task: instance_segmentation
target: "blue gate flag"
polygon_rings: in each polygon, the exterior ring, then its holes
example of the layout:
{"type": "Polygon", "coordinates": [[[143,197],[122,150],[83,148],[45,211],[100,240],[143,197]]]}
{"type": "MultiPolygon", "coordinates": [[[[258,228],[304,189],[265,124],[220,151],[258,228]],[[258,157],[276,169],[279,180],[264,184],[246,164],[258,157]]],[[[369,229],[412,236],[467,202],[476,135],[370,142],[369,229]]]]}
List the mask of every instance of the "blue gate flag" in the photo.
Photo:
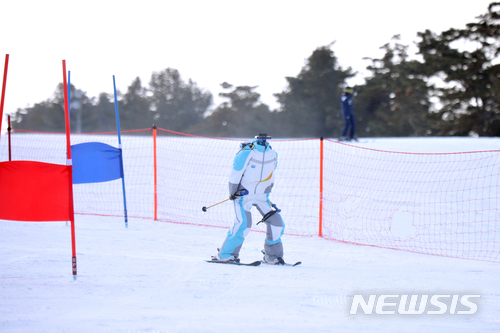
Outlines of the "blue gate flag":
{"type": "Polygon", "coordinates": [[[73,145],[72,144],[71,149],[73,164],[73,184],[93,183],[100,182],[105,182],[118,179],[123,177],[123,173],[121,165],[121,149],[99,142],[90,142],[73,145]]]}

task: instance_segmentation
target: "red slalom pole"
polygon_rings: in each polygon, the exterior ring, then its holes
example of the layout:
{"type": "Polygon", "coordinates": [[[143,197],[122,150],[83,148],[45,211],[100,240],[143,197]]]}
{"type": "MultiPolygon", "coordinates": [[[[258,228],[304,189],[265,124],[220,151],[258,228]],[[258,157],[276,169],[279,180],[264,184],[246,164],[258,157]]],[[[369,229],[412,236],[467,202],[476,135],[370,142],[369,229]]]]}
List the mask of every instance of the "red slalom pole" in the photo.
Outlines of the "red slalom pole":
{"type": "Polygon", "coordinates": [[[71,152],[70,135],[69,108],[68,94],[66,74],[66,64],[65,60],[62,61],[63,67],[63,89],[64,95],[65,117],[66,138],[67,148],[67,163],[69,174],[69,219],[71,223],[72,254],[72,267],[73,279],[76,280],[77,278],[77,271],[76,248],[75,225],[74,215],[73,196],[72,162],[71,152]]]}
{"type": "Polygon", "coordinates": [[[0,103],[0,136],[1,134],[1,129],[3,117],[4,104],[5,96],[6,85],[8,68],[9,56],[9,54],[6,54],[5,61],[4,69],[3,82],[1,98],[0,103]]]}

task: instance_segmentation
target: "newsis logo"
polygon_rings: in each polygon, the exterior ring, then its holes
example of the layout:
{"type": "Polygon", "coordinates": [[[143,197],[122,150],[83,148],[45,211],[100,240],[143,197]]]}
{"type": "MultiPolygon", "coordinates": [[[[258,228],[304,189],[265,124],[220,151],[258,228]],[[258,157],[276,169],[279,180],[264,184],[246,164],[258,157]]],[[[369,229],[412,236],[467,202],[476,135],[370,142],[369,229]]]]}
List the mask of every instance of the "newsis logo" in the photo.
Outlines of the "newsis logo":
{"type": "Polygon", "coordinates": [[[392,315],[396,314],[403,315],[442,315],[446,314],[457,315],[470,315],[475,314],[478,310],[477,302],[479,301],[480,295],[466,294],[437,294],[433,295],[427,294],[396,294],[364,295],[358,294],[353,296],[350,311],[350,315],[363,314],[369,315],[373,314],[382,315],[392,315]]]}

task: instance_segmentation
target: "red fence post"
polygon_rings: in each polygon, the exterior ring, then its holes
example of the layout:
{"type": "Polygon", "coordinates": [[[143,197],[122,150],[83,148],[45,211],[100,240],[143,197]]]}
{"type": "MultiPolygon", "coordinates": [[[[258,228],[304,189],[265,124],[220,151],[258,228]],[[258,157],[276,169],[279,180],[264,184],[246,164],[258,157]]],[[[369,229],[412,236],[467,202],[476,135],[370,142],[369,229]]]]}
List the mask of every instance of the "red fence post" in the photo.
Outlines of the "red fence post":
{"type": "Polygon", "coordinates": [[[154,220],[157,220],[157,169],[157,139],[157,129],[155,125],[154,124],[152,128],[153,132],[153,136],[154,154],[154,220]]]}
{"type": "Polygon", "coordinates": [[[321,237],[323,236],[322,230],[323,222],[323,137],[320,137],[320,177],[319,200],[319,231],[318,236],[321,237]]]}

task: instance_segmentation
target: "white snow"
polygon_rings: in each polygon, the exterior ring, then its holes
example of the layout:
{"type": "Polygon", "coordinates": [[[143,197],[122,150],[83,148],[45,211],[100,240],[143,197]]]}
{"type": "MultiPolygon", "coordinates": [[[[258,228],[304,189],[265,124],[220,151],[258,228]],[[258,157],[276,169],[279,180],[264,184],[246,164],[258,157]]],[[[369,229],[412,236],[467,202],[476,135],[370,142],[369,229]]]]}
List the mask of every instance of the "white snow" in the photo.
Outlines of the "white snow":
{"type": "MultiPolygon", "coordinates": [[[[86,215],[76,215],[76,244],[79,276],[75,282],[71,273],[71,248],[70,227],[64,222],[26,222],[0,221],[0,332],[355,332],[497,332],[500,328],[500,264],[488,262],[450,258],[334,242],[317,237],[284,236],[285,258],[287,262],[302,261],[302,265],[295,267],[245,267],[205,263],[221,244],[227,229],[160,222],[149,219],[130,218],[128,228],[124,227],[123,218],[86,215]],[[471,315],[380,315],[348,314],[354,294],[385,294],[479,294],[478,313],[471,315]]],[[[397,138],[391,139],[369,139],[359,145],[382,150],[413,152],[456,152],[500,149],[500,138],[397,138]]],[[[250,232],[240,255],[243,261],[260,260],[264,236],[263,232],[250,232]]]]}

